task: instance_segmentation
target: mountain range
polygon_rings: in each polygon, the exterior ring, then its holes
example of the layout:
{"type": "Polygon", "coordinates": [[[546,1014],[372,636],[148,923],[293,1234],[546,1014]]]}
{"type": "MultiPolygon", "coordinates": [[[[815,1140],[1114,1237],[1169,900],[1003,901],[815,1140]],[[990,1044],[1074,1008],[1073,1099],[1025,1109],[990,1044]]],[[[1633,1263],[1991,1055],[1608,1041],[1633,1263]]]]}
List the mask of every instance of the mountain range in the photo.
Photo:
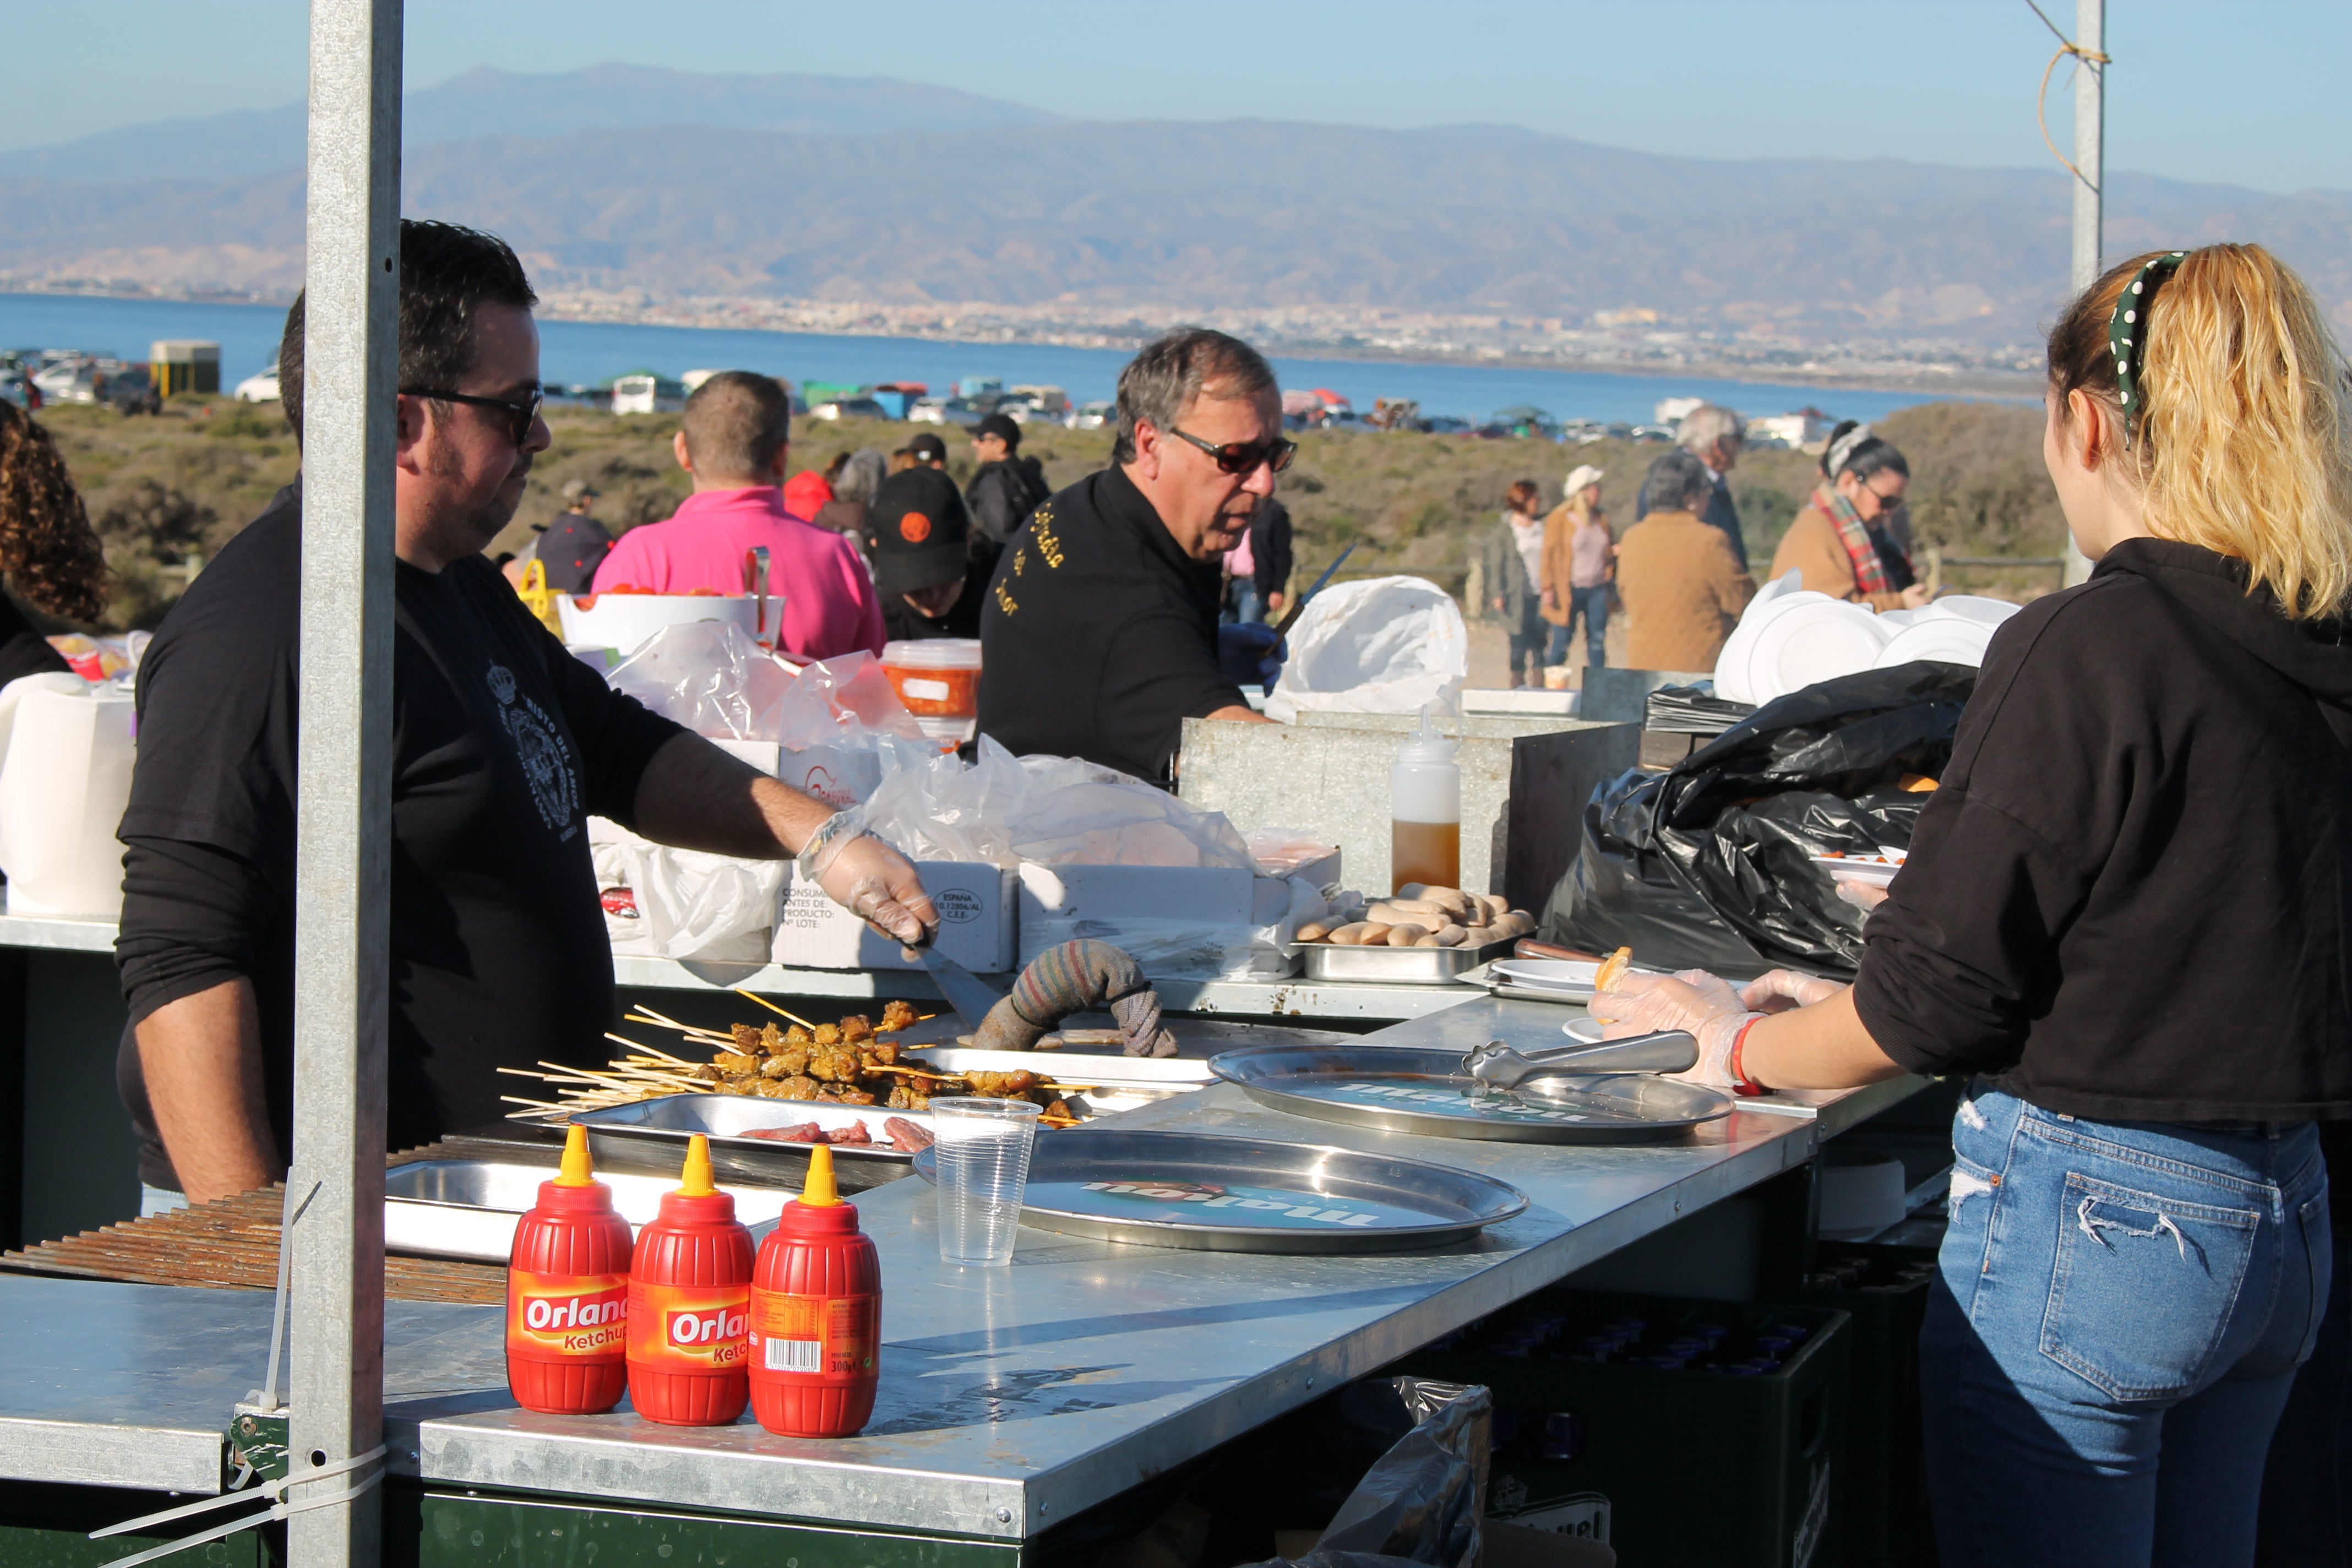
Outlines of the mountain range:
{"type": "MultiPolygon", "coordinates": [[[[478,71],[407,98],[404,167],[406,210],[492,228],[522,251],[542,289],[637,290],[651,300],[735,297],[1190,310],[1319,307],[1588,320],[1597,312],[1654,310],[1662,321],[1820,339],[2011,343],[2030,335],[2058,304],[2067,265],[2070,177],[2062,171],[1969,169],[1865,159],[1720,161],[1663,157],[1493,125],[1388,132],[1272,121],[1087,122],[930,86],[817,77],[708,77],[608,65],[553,78],[478,71]]],[[[299,286],[303,228],[300,107],[140,127],[0,156],[0,278],[118,279],[151,288],[285,290],[299,286]]],[[[2116,173],[2107,182],[2108,253],[2226,238],[2259,239],[2303,270],[2339,321],[2352,325],[2352,194],[2280,194],[2116,173]]]]}

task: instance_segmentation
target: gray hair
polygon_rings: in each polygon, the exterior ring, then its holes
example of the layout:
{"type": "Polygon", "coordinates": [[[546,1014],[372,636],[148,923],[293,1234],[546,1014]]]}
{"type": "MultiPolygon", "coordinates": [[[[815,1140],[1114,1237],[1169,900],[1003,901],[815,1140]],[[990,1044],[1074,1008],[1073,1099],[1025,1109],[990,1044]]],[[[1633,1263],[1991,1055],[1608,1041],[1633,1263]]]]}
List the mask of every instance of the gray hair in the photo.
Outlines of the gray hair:
{"type": "Polygon", "coordinates": [[[1137,426],[1147,422],[1161,432],[1169,431],[1209,386],[1215,385],[1221,397],[1251,398],[1278,387],[1273,368],[1255,348],[1236,338],[1207,328],[1183,327],[1173,330],[1145,347],[1121,372],[1118,386],[1118,426],[1112,461],[1123,463],[1135,459],[1137,426]]]}
{"type": "Polygon", "coordinates": [[[870,503],[887,473],[887,458],[877,447],[860,448],[849,457],[834,486],[836,499],[857,503],[870,503]]]}
{"type": "Polygon", "coordinates": [[[1734,446],[1745,445],[1745,422],[1736,411],[1720,405],[1702,404],[1686,414],[1680,422],[1677,432],[1677,443],[1687,452],[1703,455],[1710,451],[1720,442],[1727,440],[1734,446]]]}
{"type": "Polygon", "coordinates": [[[1703,514],[1715,484],[1707,468],[1695,453],[1675,449],[1654,459],[1644,479],[1643,492],[1651,512],[1681,510],[1703,514]]]}

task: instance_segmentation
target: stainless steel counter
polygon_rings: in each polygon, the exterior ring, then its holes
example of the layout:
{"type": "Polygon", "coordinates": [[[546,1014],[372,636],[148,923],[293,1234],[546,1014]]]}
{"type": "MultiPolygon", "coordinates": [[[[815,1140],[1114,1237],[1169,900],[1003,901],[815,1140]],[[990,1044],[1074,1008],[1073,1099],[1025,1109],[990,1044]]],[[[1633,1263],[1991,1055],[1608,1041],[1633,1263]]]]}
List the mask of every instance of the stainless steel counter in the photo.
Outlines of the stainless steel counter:
{"type": "MultiPolygon", "coordinates": [[[[1407,1153],[1499,1176],[1528,1194],[1531,1208],[1474,1243],[1433,1253],[1373,1258],[1295,1258],[1197,1253],[1088,1242],[1025,1230],[1011,1269],[958,1269],[938,1262],[929,1188],[908,1180],[857,1195],[857,1206],[881,1253],[886,1291],[882,1391],[872,1424],[859,1437],[830,1443],[774,1438],[749,1422],[720,1429],[663,1428],[628,1415],[542,1417],[514,1409],[504,1388],[499,1309],[394,1304],[386,1332],[387,1408],[394,1471],[435,1481],[1015,1540],[1032,1534],[1697,1210],[1803,1162],[1850,1106],[1866,1113],[1918,1086],[1908,1079],[1815,1106],[1746,1107],[1679,1145],[1591,1149],[1401,1137],[1286,1117],[1222,1086],[1137,1111],[1122,1124],[1240,1132],[1407,1153]]],[[[219,1433],[234,1403],[258,1383],[268,1335],[266,1295],[1,1278],[0,1423],[0,1477],[208,1491],[219,1487],[219,1433]]],[[[1381,1032],[1397,1043],[1556,1038],[1560,1009],[1485,999],[1381,1032]]]]}

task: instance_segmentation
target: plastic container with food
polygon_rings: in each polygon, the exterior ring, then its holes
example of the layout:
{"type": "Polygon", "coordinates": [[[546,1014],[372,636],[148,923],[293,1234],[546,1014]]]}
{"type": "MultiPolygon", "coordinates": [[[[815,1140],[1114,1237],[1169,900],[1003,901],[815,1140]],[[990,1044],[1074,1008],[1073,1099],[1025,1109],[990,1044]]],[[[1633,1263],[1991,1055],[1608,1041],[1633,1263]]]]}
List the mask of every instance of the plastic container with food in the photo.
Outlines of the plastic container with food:
{"type": "Polygon", "coordinates": [[[881,658],[882,669],[909,713],[919,719],[969,720],[977,716],[977,684],[982,668],[982,645],[977,638],[938,638],[887,643],[881,658]]]}

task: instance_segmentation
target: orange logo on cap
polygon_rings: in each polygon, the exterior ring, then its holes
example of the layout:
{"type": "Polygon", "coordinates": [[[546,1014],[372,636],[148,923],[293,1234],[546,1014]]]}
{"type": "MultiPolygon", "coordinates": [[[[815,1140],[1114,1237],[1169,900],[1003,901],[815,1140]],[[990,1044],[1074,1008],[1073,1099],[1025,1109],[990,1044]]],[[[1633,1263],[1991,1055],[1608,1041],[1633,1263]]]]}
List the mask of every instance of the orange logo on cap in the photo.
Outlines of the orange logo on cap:
{"type": "Polygon", "coordinates": [[[903,515],[898,525],[902,539],[910,543],[920,543],[929,538],[932,525],[928,516],[919,511],[909,510],[903,515]]]}

